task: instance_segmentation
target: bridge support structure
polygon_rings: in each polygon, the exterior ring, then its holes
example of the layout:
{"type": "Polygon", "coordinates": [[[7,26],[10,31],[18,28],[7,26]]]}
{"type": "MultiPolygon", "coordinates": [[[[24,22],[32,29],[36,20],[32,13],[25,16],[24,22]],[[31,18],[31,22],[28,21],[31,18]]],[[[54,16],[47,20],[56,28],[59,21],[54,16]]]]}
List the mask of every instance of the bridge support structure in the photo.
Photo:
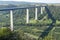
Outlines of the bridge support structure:
{"type": "Polygon", "coordinates": [[[29,23],[29,9],[26,9],[26,23],[29,23]]]}
{"type": "Polygon", "coordinates": [[[43,14],[43,7],[41,7],[41,14],[43,14]]]}
{"type": "Polygon", "coordinates": [[[37,20],[38,19],[37,14],[38,9],[36,7],[35,10],[35,20],[37,20]]]}
{"type": "Polygon", "coordinates": [[[10,10],[10,28],[12,32],[13,30],[13,12],[14,11],[10,10]]]}
{"type": "Polygon", "coordinates": [[[42,15],[45,9],[45,7],[41,7],[41,13],[42,15]]]}

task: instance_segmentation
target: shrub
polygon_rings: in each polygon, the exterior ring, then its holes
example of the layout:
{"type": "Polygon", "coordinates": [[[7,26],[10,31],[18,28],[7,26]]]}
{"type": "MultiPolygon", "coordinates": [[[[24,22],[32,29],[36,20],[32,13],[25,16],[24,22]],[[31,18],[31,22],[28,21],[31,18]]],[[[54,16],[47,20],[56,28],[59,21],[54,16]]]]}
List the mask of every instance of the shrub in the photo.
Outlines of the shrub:
{"type": "Polygon", "coordinates": [[[6,27],[2,27],[1,29],[0,27],[0,38],[1,40],[5,40],[9,39],[12,33],[10,29],[6,27]]]}

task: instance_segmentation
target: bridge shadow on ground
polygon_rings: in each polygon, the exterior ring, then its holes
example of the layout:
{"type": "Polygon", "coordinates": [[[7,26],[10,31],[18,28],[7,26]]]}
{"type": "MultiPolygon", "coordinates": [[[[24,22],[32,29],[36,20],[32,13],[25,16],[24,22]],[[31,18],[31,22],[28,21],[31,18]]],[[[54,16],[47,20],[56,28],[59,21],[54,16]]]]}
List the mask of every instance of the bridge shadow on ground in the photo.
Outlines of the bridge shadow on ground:
{"type": "Polygon", "coordinates": [[[53,16],[48,8],[49,7],[44,7],[47,9],[45,9],[48,14],[48,16],[52,21],[52,22],[46,30],[45,29],[43,33],[42,31],[42,33],[39,37],[38,40],[40,40],[40,38],[44,39],[53,28],[56,22],[56,20],[53,16]]]}

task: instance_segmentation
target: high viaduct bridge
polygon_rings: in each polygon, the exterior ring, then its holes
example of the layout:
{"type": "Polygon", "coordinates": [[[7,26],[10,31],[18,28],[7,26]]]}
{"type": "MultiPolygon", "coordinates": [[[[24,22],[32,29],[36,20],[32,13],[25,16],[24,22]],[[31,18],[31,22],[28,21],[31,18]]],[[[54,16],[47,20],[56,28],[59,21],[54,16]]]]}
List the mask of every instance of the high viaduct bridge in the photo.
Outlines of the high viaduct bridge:
{"type": "Polygon", "coordinates": [[[38,12],[37,13],[39,7],[40,9],[41,14],[43,14],[43,10],[44,11],[46,6],[31,6],[29,7],[17,7],[5,8],[0,8],[0,11],[10,11],[10,28],[12,32],[13,30],[13,10],[24,9],[26,9],[26,23],[29,23],[29,8],[35,8],[35,20],[39,19],[37,18],[38,14],[37,16],[38,12]]]}

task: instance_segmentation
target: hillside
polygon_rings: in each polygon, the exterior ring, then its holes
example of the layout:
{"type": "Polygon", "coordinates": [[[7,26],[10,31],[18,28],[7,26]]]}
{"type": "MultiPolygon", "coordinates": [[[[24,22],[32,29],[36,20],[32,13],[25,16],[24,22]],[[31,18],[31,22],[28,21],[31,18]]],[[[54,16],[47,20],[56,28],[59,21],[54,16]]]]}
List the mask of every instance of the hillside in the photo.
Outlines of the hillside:
{"type": "MultiPolygon", "coordinates": [[[[57,4],[56,5],[54,4],[54,5],[49,5],[49,4],[46,7],[45,11],[43,12],[43,14],[41,14],[40,10],[41,11],[40,8],[38,8],[38,20],[35,20],[35,9],[34,8],[29,9],[29,23],[28,24],[26,24],[26,9],[19,9],[19,10],[15,10],[13,11],[13,17],[14,18],[13,21],[14,21],[14,31],[12,32],[12,34],[8,34],[8,35],[11,35],[7,37],[8,39],[10,40],[10,39],[21,40],[25,39],[25,40],[37,40],[38,38],[43,38],[42,40],[56,40],[57,39],[57,40],[60,40],[60,6],[56,6],[57,4]],[[9,39],[9,38],[11,38],[9,39]],[[12,36],[12,37],[11,36],[12,36]]],[[[33,6],[36,4],[36,5],[39,5],[40,6],[40,5],[46,5],[44,3],[41,4],[41,3],[33,3],[31,4],[31,3],[28,3],[27,2],[25,3],[25,2],[19,2],[17,3],[17,2],[13,2],[11,3],[11,2],[2,2],[0,1],[0,3],[1,5],[0,8],[11,8],[11,7],[25,7],[25,6],[32,6],[32,4],[35,4],[33,6]],[[8,5],[5,5],[5,4],[8,4],[8,5]],[[17,5],[14,5],[17,4],[17,5]],[[18,5],[19,4],[19,5],[18,5]]],[[[7,27],[10,28],[10,12],[9,11],[0,11],[0,27],[7,27]]],[[[1,35],[1,34],[3,34],[3,32],[2,33],[0,33],[1,36],[6,36],[6,35],[1,35]]],[[[4,29],[6,30],[5,28],[4,29]]],[[[4,37],[1,37],[4,38],[4,37]]],[[[8,32],[10,32],[8,31],[8,32]]],[[[1,29],[2,30],[2,29],[1,29]]],[[[1,31],[0,31],[1,32],[1,31]]],[[[5,37],[6,38],[6,37],[5,37]]]]}

